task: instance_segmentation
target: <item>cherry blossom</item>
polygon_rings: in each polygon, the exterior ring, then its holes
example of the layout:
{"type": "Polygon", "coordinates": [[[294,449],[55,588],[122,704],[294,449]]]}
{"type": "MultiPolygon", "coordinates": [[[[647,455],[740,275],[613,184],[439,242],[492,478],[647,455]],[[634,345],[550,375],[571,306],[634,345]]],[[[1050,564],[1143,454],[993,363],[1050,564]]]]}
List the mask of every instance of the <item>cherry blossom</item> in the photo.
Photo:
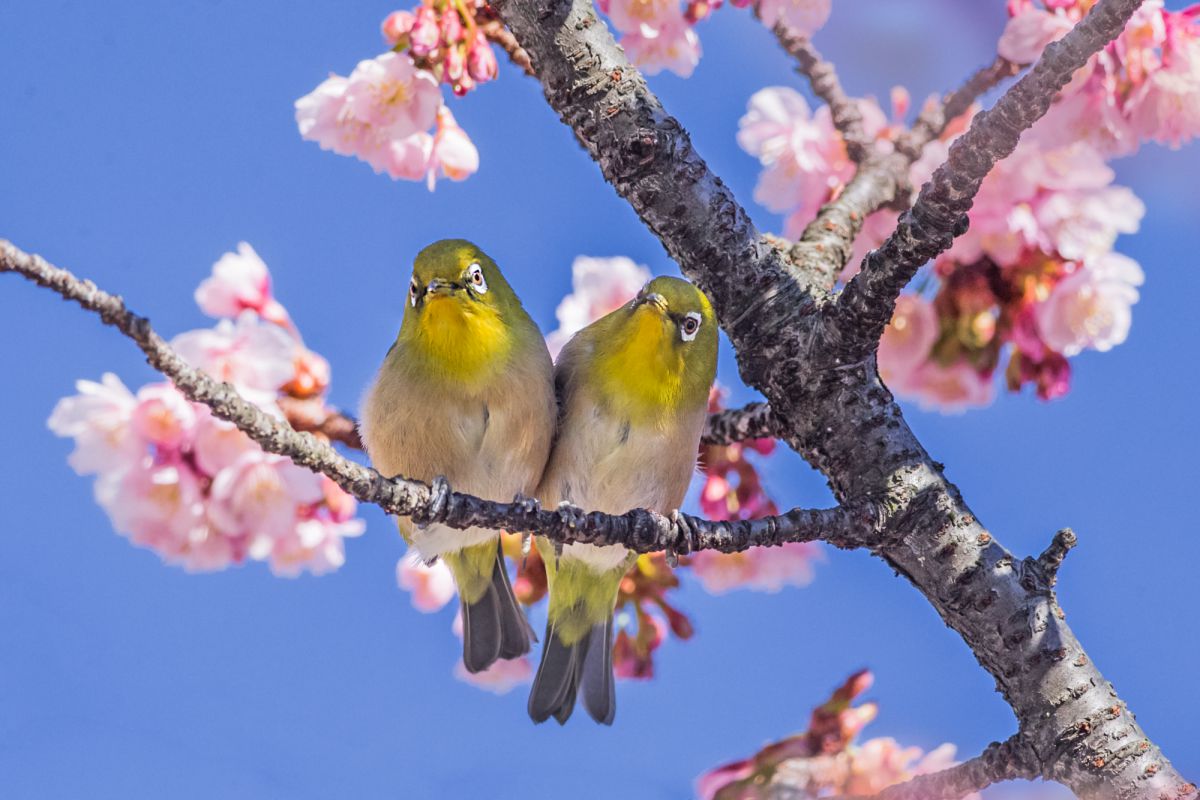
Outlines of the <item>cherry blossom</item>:
{"type": "Polygon", "coordinates": [[[906,294],[898,298],[894,314],[880,341],[877,358],[880,375],[892,390],[901,390],[908,385],[913,372],[928,359],[931,351],[940,334],[940,325],[937,313],[929,301],[917,294],[906,294]]]}
{"type": "Polygon", "coordinates": [[[1137,287],[1144,282],[1144,275],[1139,265],[1131,259],[1116,253],[1110,253],[1093,262],[1077,265],[1075,270],[1055,286],[1050,295],[1037,309],[1038,328],[1047,345],[1067,356],[1074,356],[1087,347],[1103,352],[1126,341],[1131,325],[1131,307],[1139,298],[1137,287]]]}
{"type": "Polygon", "coordinates": [[[178,335],[171,342],[172,347],[192,366],[203,371],[218,380],[231,382],[245,398],[265,407],[271,406],[278,391],[293,375],[297,342],[288,332],[273,324],[264,321],[253,311],[245,311],[238,316],[236,322],[226,319],[220,320],[215,328],[195,330],[178,335]]]}
{"type": "Polygon", "coordinates": [[[437,117],[437,131],[430,143],[430,150],[426,169],[428,186],[432,191],[439,175],[447,177],[455,181],[462,181],[478,170],[479,164],[479,153],[465,131],[459,127],[449,109],[444,107],[439,110],[437,117]]]}
{"type": "MultiPolygon", "coordinates": [[[[761,800],[774,795],[774,783],[803,788],[812,796],[869,796],[916,776],[940,771],[955,765],[955,746],[946,743],[927,753],[917,747],[904,747],[891,738],[875,738],[859,744],[855,741],[862,729],[876,717],[877,709],[874,703],[854,705],[854,701],[871,686],[872,675],[864,671],[853,675],[824,703],[812,712],[808,730],[768,745],[752,757],[732,762],[707,772],[696,780],[696,795],[703,800],[761,800]]],[[[970,800],[978,800],[978,794],[967,795],[970,800]]]]}
{"type": "Polygon", "coordinates": [[[204,280],[196,290],[195,299],[202,311],[213,317],[237,317],[242,311],[251,310],[267,321],[290,328],[290,321],[282,305],[272,296],[270,278],[266,265],[251,246],[245,242],[239,242],[236,252],[225,253],[214,265],[211,277],[204,280]]]}
{"type": "MultiPolygon", "coordinates": [[[[219,570],[250,559],[266,560],[275,575],[292,576],[308,571],[319,575],[345,563],[344,539],[362,534],[364,523],[355,517],[357,502],[326,477],[320,477],[282,457],[268,454],[231,424],[215,418],[207,405],[189,402],[171,383],[151,383],[133,394],[111,373],[98,382],[78,381],[78,395],[59,401],[47,423],[56,434],[75,439],[76,449],[69,461],[79,473],[96,473],[95,496],[119,533],[190,571],[219,570]]],[[[222,318],[215,328],[188,332],[175,338],[175,346],[192,364],[234,384],[248,397],[273,413],[280,413],[277,401],[281,393],[316,404],[329,381],[328,363],[302,346],[285,310],[270,297],[267,269],[247,244],[236,254],[225,254],[196,295],[198,304],[211,313],[237,313],[237,322],[222,318]]]]}
{"type": "Polygon", "coordinates": [[[810,37],[826,23],[832,11],[832,0],[759,0],[758,11],[764,24],[771,28],[780,23],[798,35],[810,37]]]}
{"type": "Polygon", "coordinates": [[[621,44],[633,62],[647,74],[654,75],[665,69],[685,78],[690,77],[702,56],[699,39],[691,25],[676,8],[674,15],[663,21],[657,26],[641,25],[625,34],[621,40],[621,44]]]}
{"type": "Polygon", "coordinates": [[[440,560],[431,565],[426,564],[415,552],[411,551],[397,561],[396,575],[398,587],[411,593],[412,605],[421,612],[430,613],[440,610],[456,596],[456,588],[449,568],[440,560]]]}
{"type": "Polygon", "coordinates": [[[61,437],[69,437],[75,439],[75,449],[68,458],[69,465],[80,475],[98,473],[111,469],[119,470],[142,459],[146,446],[131,430],[132,414],[137,402],[135,397],[114,373],[105,373],[99,382],[81,380],[76,382],[77,395],[63,398],[56,405],[47,423],[51,431],[61,437]]]}
{"type": "Polygon", "coordinates": [[[429,73],[416,67],[407,55],[388,52],[371,59],[361,61],[350,75],[345,88],[345,110],[358,120],[390,139],[403,138],[416,132],[428,130],[434,122],[437,110],[441,104],[441,96],[436,83],[429,73]]]}
{"type": "Polygon", "coordinates": [[[725,554],[705,550],[695,554],[689,560],[690,569],[699,579],[705,590],[713,594],[722,594],[735,589],[747,589],[766,592],[777,592],[786,586],[806,586],[813,578],[813,562],[823,557],[819,546],[813,543],[787,543],[779,547],[752,548],[741,553],[725,554]]]}
{"type": "Polygon", "coordinates": [[[546,336],[551,355],[556,356],[571,336],[593,321],[619,307],[633,298],[651,277],[649,270],[626,257],[603,258],[579,256],[572,263],[572,291],[559,304],[555,312],[559,327],[546,336]]]}

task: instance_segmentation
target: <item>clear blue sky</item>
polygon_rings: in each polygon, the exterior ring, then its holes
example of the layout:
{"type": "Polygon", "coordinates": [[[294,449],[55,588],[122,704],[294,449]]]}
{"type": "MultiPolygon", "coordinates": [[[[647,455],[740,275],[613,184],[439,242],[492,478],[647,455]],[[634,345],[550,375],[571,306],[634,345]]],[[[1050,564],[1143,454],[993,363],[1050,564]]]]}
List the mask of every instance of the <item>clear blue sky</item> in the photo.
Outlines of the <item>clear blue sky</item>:
{"type": "MultiPolygon", "coordinates": [[[[967,649],[908,584],[866,554],[830,553],[811,587],[771,595],[738,593],[714,599],[689,581],[680,598],[697,622],[697,638],[662,648],[658,680],[618,686],[620,713],[612,730],[575,718],[565,729],[528,723],[522,690],[497,699],[450,677],[460,644],[450,633],[452,611],[421,616],[393,583],[400,543],[383,515],[367,509],[368,535],[350,543],[348,566],[332,576],[282,581],[257,565],[213,575],[189,576],[119,538],[64,459],[71,445],[47,432],[44,419],[77,378],[115,371],[133,388],[153,377],[130,343],[47,293],[9,277],[0,279],[0,413],[6,433],[0,468],[0,796],[9,798],[688,797],[695,774],[804,726],[809,708],[854,668],[872,667],[882,713],[867,732],[929,747],[950,740],[967,756],[1015,729],[1011,715],[967,649]]],[[[536,84],[503,64],[500,80],[452,107],[482,153],[478,176],[429,195],[421,185],[394,182],[298,139],[290,105],[323,78],[381,50],[377,28],[390,3],[272,2],[14,2],[0,6],[0,235],[121,293],[167,335],[208,324],[192,303],[192,290],[219,254],[248,239],[273,269],[279,294],[311,344],[334,364],[333,401],[352,408],[398,327],[411,255],[434,238],[467,235],[496,255],[542,325],[550,327],[574,255],[628,255],[665,274],[676,268],[547,107],[536,84]]],[[[1149,206],[1141,233],[1119,243],[1149,274],[1128,344],[1077,359],[1074,392],[1055,404],[1004,396],[990,410],[946,418],[909,409],[910,422],[996,536],[1020,555],[1039,552],[1057,527],[1074,525],[1082,542],[1062,571],[1061,594],[1070,622],[1149,732],[1193,779],[1200,775],[1195,574],[1200,555],[1195,516],[1197,227],[1197,152],[1149,148],[1117,169],[1149,206]]],[[[885,97],[892,83],[906,83],[916,99],[955,82],[988,59],[1003,17],[1003,2],[842,0],[817,44],[837,61],[849,90],[885,97]]],[[[714,169],[750,204],[757,166],[733,141],[746,98],[765,84],[801,85],[763,28],[728,7],[700,29],[705,55],[693,79],[652,81],[714,169]]],[[[766,477],[781,505],[825,503],[829,495],[819,476],[788,453],[772,459],[766,477]]],[[[752,207],[763,230],[778,230],[779,218],[752,207]]],[[[721,375],[737,383],[728,357],[721,375]]]]}

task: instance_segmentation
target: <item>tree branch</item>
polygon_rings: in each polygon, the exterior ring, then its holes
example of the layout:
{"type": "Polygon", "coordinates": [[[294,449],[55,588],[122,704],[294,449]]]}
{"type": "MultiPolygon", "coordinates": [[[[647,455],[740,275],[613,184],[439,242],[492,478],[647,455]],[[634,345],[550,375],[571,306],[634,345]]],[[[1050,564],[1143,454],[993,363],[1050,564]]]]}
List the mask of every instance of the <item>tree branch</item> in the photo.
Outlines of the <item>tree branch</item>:
{"type": "Polygon", "coordinates": [[[9,242],[0,239],[0,272],[12,271],[79,304],[133,340],[145,354],[150,365],[166,375],[189,400],[207,405],[215,416],[233,423],[267,451],[285,456],[297,464],[327,476],[360,501],[375,504],[392,514],[411,517],[419,524],[437,522],[459,529],[478,527],[536,533],[556,541],[622,545],[641,553],[665,550],[679,554],[708,549],[734,553],[751,547],[820,540],[845,548],[860,547],[864,534],[876,521],[870,505],[818,510],[795,509],[782,515],[746,521],[714,522],[676,512],[669,517],[639,508],[616,516],[565,506],[552,511],[542,510],[533,501],[495,502],[452,491],[443,479],[432,486],[402,477],[386,478],[376,471],[346,459],[311,434],[298,432],[242,398],[234,389],[189,366],[151,326],[148,320],[128,310],[120,297],[112,295],[37,256],[24,253],[9,242]]]}
{"type": "Polygon", "coordinates": [[[807,77],[813,90],[830,108],[833,124],[842,136],[849,156],[856,164],[862,162],[874,148],[874,143],[864,130],[862,114],[855,100],[847,96],[832,64],[824,60],[808,38],[800,35],[781,22],[772,29],[782,48],[798,62],[797,72],[807,77]]]}
{"type": "Polygon", "coordinates": [[[914,161],[919,158],[924,147],[942,134],[951,121],[965,113],[978,98],[1004,80],[1019,74],[1022,66],[998,56],[993,63],[978,70],[959,88],[947,94],[940,103],[931,104],[921,112],[910,131],[897,138],[896,148],[914,161]]]}
{"type": "Polygon", "coordinates": [[[831,800],[957,800],[999,782],[1017,779],[1032,779],[1040,776],[1041,769],[1032,751],[1022,743],[1018,734],[1002,743],[993,742],[980,755],[965,762],[938,772],[915,777],[905,782],[891,786],[871,796],[834,798],[831,800]]]}
{"type": "MultiPolygon", "coordinates": [[[[922,593],[946,623],[960,634],[982,666],[994,676],[1046,778],[1065,783],[1082,798],[1135,798],[1192,797],[1197,793],[1148,738],[1078,642],[1052,592],[986,530],[915,437],[877,373],[871,348],[860,346],[861,329],[840,330],[818,285],[753,228],[743,210],[694,150],[686,133],[665,111],[592,11],[590,0],[497,0],[499,13],[530,56],[548,100],[620,195],[626,199],[688,276],[708,294],[736,352],[742,377],[769,401],[781,437],[827,477],[834,494],[845,505],[852,498],[870,498],[881,518],[872,531],[875,552],[922,593]]],[[[1119,32],[1135,0],[1100,0],[1083,25],[1088,48],[1098,48],[1119,32]]],[[[868,198],[892,203],[902,179],[898,160],[880,177],[865,164],[855,180],[874,182],[868,198]]],[[[1084,61],[1080,35],[1069,36],[1042,59],[1084,61]]],[[[1028,99],[1044,108],[1061,82],[1046,80],[1043,66],[1035,85],[1046,95],[1028,99]]],[[[922,235],[950,237],[958,214],[943,229],[922,230],[922,235]]],[[[847,212],[847,238],[855,235],[861,222],[847,212]]]]}
{"type": "Polygon", "coordinates": [[[948,161],[936,170],[930,182],[924,186],[912,208],[901,217],[897,229],[881,247],[868,255],[859,274],[846,286],[837,304],[837,325],[846,337],[856,337],[862,350],[874,348],[893,313],[899,293],[920,267],[950,247],[955,237],[967,231],[967,213],[982,182],[995,163],[1015,150],[1021,134],[1045,114],[1057,94],[1088,59],[1118,35],[1143,0],[1109,0],[1099,3],[1062,40],[1049,44],[1034,67],[999,99],[993,108],[975,116],[969,130],[952,145],[948,161]]]}

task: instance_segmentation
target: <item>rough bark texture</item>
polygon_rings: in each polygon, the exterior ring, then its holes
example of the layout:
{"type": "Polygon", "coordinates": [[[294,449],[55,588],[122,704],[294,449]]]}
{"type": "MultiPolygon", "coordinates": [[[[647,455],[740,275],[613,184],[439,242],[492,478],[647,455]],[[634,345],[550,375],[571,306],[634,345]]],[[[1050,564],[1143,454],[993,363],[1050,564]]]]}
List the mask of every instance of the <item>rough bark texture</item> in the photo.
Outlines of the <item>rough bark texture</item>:
{"type": "MultiPolygon", "coordinates": [[[[619,193],[627,200],[688,276],[708,293],[736,350],[743,379],[768,398],[782,438],[826,475],[838,500],[849,505],[869,498],[881,514],[872,549],[922,592],[948,625],[960,634],[1013,709],[1038,775],[1068,784],[1080,797],[1186,797],[1197,793],[1146,736],[1067,626],[1046,574],[1035,559],[1017,560],[986,530],[914,436],[875,369],[874,348],[899,290],[923,262],[959,234],[971,198],[990,166],[1015,146],[1018,135],[1038,118],[1073,71],[1120,32],[1139,0],[1104,0],[987,114],[978,119],[958,149],[882,253],[869,260],[864,281],[833,303],[814,290],[809,277],[755,230],[741,207],[696,152],[681,125],[667,114],[595,15],[588,0],[501,0],[497,4],[503,19],[529,53],[548,100],[619,193]]],[[[869,194],[888,195],[886,179],[869,194]]]]}

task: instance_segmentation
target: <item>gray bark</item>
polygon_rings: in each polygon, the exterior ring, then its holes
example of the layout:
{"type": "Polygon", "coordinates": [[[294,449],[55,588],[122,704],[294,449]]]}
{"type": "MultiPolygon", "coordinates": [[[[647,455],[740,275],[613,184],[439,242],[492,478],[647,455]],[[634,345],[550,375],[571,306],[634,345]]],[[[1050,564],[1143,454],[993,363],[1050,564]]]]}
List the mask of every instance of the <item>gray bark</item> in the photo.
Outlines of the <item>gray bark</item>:
{"type": "MultiPolygon", "coordinates": [[[[871,501],[880,514],[871,549],[912,583],[973,651],[1015,713],[1032,773],[1067,784],[1081,797],[1185,797],[1197,793],[1147,737],[1068,627],[1045,569],[1034,559],[1018,560],[987,531],[910,430],[875,367],[874,350],[898,293],[917,268],[960,234],[971,199],[990,167],[1014,148],[1019,135],[1041,115],[1075,69],[1121,32],[1140,0],[1102,0],[1068,36],[1048,50],[1033,70],[1001,99],[992,113],[980,115],[886,246],[866,262],[862,279],[833,299],[819,285],[841,267],[826,260],[817,280],[756,231],[742,208],[696,152],[682,126],[666,112],[594,13],[589,0],[500,0],[500,15],[529,54],[547,99],[601,169],[689,277],[707,292],[737,353],[741,377],[769,400],[780,436],[826,476],[836,497],[844,504],[871,501]]],[[[866,161],[859,175],[868,208],[892,201],[902,181],[897,164],[866,161]]],[[[908,148],[910,155],[934,128],[927,123],[908,148]]]]}

